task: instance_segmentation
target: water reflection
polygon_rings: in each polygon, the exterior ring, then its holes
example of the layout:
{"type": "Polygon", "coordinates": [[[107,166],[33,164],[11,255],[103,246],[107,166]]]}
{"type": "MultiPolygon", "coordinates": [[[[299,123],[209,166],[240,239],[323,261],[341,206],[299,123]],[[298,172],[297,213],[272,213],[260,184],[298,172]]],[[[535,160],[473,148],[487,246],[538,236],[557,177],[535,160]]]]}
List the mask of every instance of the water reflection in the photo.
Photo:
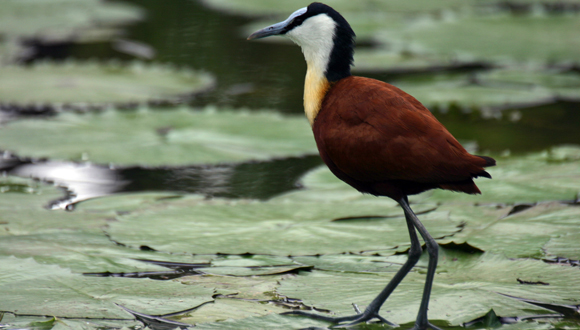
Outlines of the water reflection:
{"type": "Polygon", "coordinates": [[[211,165],[197,165],[178,167],[147,168],[143,167],[114,168],[87,163],[78,163],[44,160],[40,161],[24,160],[6,154],[0,160],[0,170],[7,174],[49,182],[66,189],[67,193],[63,198],[49,202],[48,208],[73,210],[75,204],[90,199],[119,193],[152,191],[202,194],[208,197],[266,199],[301,187],[298,181],[305,173],[322,164],[320,157],[316,155],[240,163],[211,165]]]}

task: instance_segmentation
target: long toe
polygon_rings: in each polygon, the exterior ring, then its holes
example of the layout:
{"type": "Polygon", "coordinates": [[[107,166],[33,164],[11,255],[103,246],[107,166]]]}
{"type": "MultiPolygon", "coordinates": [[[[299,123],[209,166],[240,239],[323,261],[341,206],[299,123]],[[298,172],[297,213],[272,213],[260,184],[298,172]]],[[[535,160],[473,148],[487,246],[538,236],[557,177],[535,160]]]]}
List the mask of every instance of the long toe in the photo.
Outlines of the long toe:
{"type": "Polygon", "coordinates": [[[283,315],[294,315],[307,317],[332,323],[337,324],[331,328],[347,328],[354,325],[361,323],[370,321],[375,319],[388,325],[394,327],[398,327],[398,324],[389,321],[384,318],[376,313],[365,313],[342,317],[330,317],[318,314],[310,313],[302,311],[291,311],[280,314],[283,315]]]}

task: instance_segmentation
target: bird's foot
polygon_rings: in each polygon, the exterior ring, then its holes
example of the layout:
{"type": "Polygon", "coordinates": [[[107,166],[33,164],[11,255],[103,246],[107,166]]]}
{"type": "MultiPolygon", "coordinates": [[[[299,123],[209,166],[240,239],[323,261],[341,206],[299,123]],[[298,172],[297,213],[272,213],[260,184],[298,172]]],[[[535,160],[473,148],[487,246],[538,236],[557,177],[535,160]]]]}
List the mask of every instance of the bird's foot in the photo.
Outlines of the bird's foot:
{"type": "MultiPolygon", "coordinates": [[[[331,328],[345,328],[361,323],[370,321],[376,319],[392,327],[398,327],[399,325],[395,323],[389,321],[384,318],[378,314],[378,311],[365,311],[361,313],[356,304],[352,304],[357,314],[349,316],[339,317],[331,317],[318,314],[310,313],[302,311],[293,311],[282,313],[282,315],[297,315],[328,322],[333,323],[338,325],[331,328]]],[[[437,327],[433,329],[438,330],[437,327]]]]}

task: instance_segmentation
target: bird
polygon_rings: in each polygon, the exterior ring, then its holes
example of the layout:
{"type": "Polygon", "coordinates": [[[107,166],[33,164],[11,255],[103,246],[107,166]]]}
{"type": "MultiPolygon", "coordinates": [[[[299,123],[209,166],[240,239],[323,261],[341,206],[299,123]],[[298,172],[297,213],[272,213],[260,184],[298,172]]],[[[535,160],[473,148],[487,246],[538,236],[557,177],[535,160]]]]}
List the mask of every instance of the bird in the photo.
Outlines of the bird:
{"type": "Polygon", "coordinates": [[[354,64],[355,33],[345,18],[333,8],[323,3],[315,2],[305,7],[297,10],[285,20],[252,33],[247,40],[259,39],[272,36],[285,36],[301,47],[307,66],[304,88],[304,111],[311,126],[320,156],[334,175],[362,193],[388,197],[399,203],[403,210],[411,242],[407,260],[386,286],[363,311],[350,316],[332,317],[300,311],[291,311],[283,314],[300,315],[333,323],[339,326],[348,326],[376,319],[392,326],[397,326],[379,315],[379,311],[389,296],[416,264],[423,252],[417,233],[423,238],[429,258],[428,267],[421,302],[413,330],[439,329],[428,321],[428,307],[438,259],[438,245],[410,207],[408,197],[434,188],[472,194],[482,193],[472,179],[479,177],[492,178],[484,167],[493,166],[497,163],[492,157],[471,155],[462,146],[425,106],[412,96],[392,85],[378,80],[351,75],[351,68],[354,64]]]}

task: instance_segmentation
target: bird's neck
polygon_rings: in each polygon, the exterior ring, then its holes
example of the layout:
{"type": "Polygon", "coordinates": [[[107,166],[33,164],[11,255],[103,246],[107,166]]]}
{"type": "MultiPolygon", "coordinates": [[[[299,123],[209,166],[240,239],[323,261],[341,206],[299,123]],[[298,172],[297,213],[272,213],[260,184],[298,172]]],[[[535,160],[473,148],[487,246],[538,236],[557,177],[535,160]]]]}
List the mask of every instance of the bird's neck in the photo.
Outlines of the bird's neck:
{"type": "Polygon", "coordinates": [[[313,125],[322,104],[323,99],[333,83],[350,75],[350,67],[352,63],[354,47],[354,33],[343,17],[336,13],[337,17],[333,18],[325,14],[318,15],[307,20],[300,26],[287,33],[288,37],[301,47],[307,64],[307,72],[305,81],[304,100],[305,113],[311,125],[313,125]]]}
{"type": "Polygon", "coordinates": [[[324,69],[321,69],[317,62],[307,60],[307,66],[308,66],[305,80],[304,93],[304,108],[306,116],[308,119],[311,126],[313,125],[322,105],[322,102],[326,94],[330,88],[330,83],[325,74],[324,69]]]}

